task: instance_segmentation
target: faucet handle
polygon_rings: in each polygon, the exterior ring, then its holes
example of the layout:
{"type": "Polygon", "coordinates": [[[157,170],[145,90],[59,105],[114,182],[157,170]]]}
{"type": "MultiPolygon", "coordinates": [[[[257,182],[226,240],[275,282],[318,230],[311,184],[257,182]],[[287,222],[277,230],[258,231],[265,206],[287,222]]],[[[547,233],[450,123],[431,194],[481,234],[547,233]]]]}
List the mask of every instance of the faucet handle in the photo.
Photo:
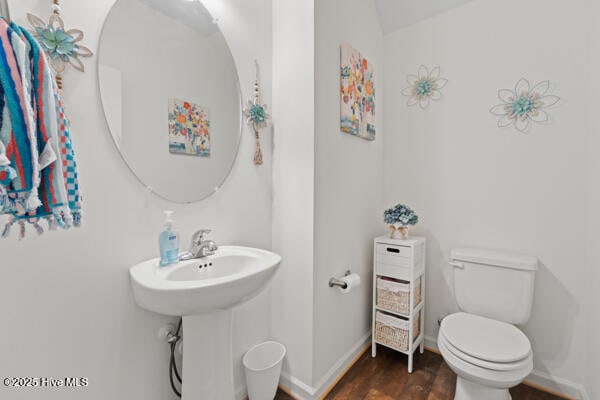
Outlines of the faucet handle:
{"type": "Polygon", "coordinates": [[[197,245],[201,243],[204,239],[205,235],[206,235],[212,232],[211,231],[210,229],[200,229],[193,234],[192,239],[192,243],[197,245]]]}

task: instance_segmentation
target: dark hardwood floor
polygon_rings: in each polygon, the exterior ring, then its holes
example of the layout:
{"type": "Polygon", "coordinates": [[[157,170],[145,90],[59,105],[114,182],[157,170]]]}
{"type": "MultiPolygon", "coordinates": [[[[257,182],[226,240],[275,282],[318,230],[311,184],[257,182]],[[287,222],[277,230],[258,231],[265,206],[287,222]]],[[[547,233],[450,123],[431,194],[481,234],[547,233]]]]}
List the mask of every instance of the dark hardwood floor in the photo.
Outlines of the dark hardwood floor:
{"type": "MultiPolygon", "coordinates": [[[[366,352],[339,382],[327,396],[326,400],[452,400],[455,388],[455,375],[444,362],[440,355],[427,351],[422,355],[415,352],[414,369],[412,375],[407,372],[407,356],[378,345],[376,358],[371,357],[370,350],[366,352]]],[[[510,390],[513,400],[562,400],[562,398],[537,390],[525,385],[521,385],[510,390]]],[[[275,400],[294,400],[290,396],[280,390],[275,400]]]]}

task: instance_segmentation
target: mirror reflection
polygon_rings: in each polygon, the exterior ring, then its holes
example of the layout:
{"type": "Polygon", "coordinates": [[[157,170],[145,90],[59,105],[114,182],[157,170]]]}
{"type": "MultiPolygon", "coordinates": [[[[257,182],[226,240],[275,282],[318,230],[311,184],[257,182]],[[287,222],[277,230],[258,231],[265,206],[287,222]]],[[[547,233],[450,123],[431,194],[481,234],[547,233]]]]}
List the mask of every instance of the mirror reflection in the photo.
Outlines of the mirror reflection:
{"type": "Polygon", "coordinates": [[[107,122],[117,148],[128,165],[142,183],[160,196],[172,201],[184,203],[198,201],[212,194],[227,178],[237,155],[241,130],[241,98],[237,73],[234,61],[224,37],[210,14],[200,2],[180,0],[117,0],[106,20],[100,42],[99,61],[99,85],[107,122]]]}

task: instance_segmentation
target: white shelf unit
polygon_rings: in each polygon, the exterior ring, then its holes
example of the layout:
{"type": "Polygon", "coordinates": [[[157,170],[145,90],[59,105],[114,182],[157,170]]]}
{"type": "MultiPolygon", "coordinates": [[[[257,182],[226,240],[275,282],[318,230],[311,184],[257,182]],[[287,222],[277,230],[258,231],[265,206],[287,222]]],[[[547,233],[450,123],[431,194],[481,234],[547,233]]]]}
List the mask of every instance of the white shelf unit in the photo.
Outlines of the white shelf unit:
{"type": "Polygon", "coordinates": [[[413,354],[419,347],[421,355],[424,351],[424,344],[425,278],[425,248],[426,242],[424,237],[410,237],[406,240],[392,239],[387,236],[381,236],[374,239],[373,303],[372,322],[372,357],[376,357],[377,345],[382,345],[408,355],[408,372],[413,373],[413,354]],[[384,277],[402,281],[410,284],[409,303],[409,314],[403,314],[380,307],[377,303],[377,277],[384,277]],[[408,321],[409,331],[407,352],[376,340],[376,315],[377,311],[408,321]],[[420,315],[419,336],[412,340],[414,333],[413,322],[420,315]],[[418,304],[414,304],[415,298],[415,289],[418,282],[421,286],[421,300],[418,304]]]}

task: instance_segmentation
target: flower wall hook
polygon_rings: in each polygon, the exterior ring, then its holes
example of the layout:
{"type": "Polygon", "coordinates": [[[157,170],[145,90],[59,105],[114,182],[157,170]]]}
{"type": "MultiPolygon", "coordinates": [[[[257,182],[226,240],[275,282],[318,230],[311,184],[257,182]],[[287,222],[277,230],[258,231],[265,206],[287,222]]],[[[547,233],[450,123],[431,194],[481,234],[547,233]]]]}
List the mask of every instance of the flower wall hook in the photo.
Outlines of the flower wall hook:
{"type": "Polygon", "coordinates": [[[426,66],[421,65],[418,70],[417,75],[408,75],[407,80],[410,86],[401,91],[402,94],[409,97],[407,104],[409,106],[414,106],[418,104],[423,109],[427,108],[432,100],[436,101],[442,99],[442,93],[440,89],[444,88],[448,81],[447,79],[440,77],[440,67],[438,66],[434,68],[430,71],[426,66]]]}
{"type": "Polygon", "coordinates": [[[498,91],[498,98],[503,102],[489,109],[491,113],[499,117],[497,125],[501,128],[505,127],[514,126],[519,132],[525,132],[532,122],[543,123],[549,120],[548,112],[545,109],[554,105],[561,100],[558,96],[547,94],[550,87],[550,81],[543,81],[537,84],[532,87],[527,79],[523,78],[517,82],[514,90],[506,89],[502,89],[498,91]]]}
{"type": "Polygon", "coordinates": [[[247,123],[254,131],[256,143],[256,149],[253,161],[255,165],[262,165],[263,161],[261,146],[260,141],[259,130],[268,126],[268,120],[270,119],[270,115],[266,111],[267,105],[262,103],[260,97],[259,72],[259,66],[257,61],[255,61],[256,69],[256,78],[254,86],[254,99],[248,101],[247,107],[243,111],[247,123]]]}
{"type": "Polygon", "coordinates": [[[58,86],[62,89],[62,75],[66,69],[67,64],[82,72],[86,71],[84,65],[80,58],[90,57],[94,54],[88,47],[84,46],[80,43],[84,37],[84,33],[78,29],[72,29],[66,30],[63,20],[60,15],[61,11],[60,0],[53,0],[52,9],[52,14],[47,23],[40,18],[32,14],[28,13],[27,18],[33,29],[33,34],[39,42],[49,59],[51,66],[55,73],[58,86]]]}

